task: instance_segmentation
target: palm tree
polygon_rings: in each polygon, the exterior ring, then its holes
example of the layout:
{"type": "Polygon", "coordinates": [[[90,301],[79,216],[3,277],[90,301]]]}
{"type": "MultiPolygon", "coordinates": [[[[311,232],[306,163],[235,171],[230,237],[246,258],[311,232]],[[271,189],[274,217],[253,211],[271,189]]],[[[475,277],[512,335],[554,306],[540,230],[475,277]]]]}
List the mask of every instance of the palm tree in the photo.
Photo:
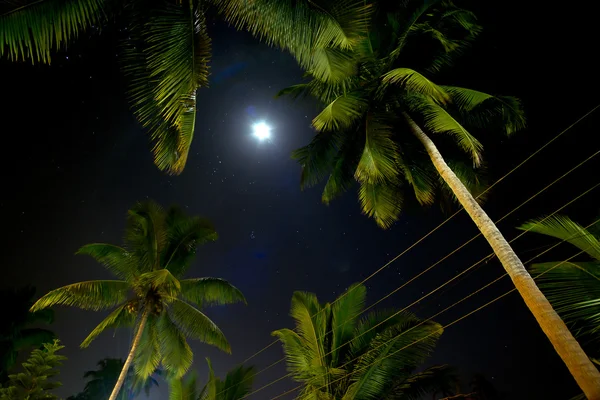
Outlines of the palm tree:
{"type": "Polygon", "coordinates": [[[360,319],[354,318],[365,309],[366,288],[362,285],[353,285],[332,304],[321,304],[313,293],[294,292],[291,304],[291,315],[296,324],[296,330],[282,329],[272,333],[282,342],[289,372],[294,380],[303,384],[298,399],[395,400],[418,398],[428,393],[445,392],[454,387],[456,378],[448,366],[434,366],[417,373],[413,372],[432,352],[443,330],[439,324],[431,321],[421,321],[410,313],[389,311],[370,313],[360,319]]]}
{"type": "MultiPolygon", "coordinates": [[[[530,268],[531,272],[536,278],[541,289],[576,336],[596,359],[600,357],[600,231],[591,228],[587,229],[565,216],[553,216],[541,219],[528,221],[518,229],[527,230],[566,241],[585,253],[587,259],[580,261],[557,261],[532,264],[530,268]]],[[[600,361],[594,360],[599,365],[600,361]]]]}
{"type": "Polygon", "coordinates": [[[48,324],[53,323],[54,313],[50,310],[42,310],[35,312],[30,312],[29,309],[33,303],[35,292],[34,287],[25,287],[18,289],[4,290],[0,292],[0,303],[12,305],[3,310],[3,316],[0,322],[0,383],[5,382],[8,377],[8,371],[13,368],[16,363],[19,353],[32,348],[41,348],[43,344],[51,342],[55,336],[53,332],[42,328],[35,328],[31,326],[41,323],[48,324]]]}
{"type": "Polygon", "coordinates": [[[337,58],[327,57],[315,51],[313,64],[327,65],[322,70],[306,70],[309,81],[283,90],[280,94],[297,96],[310,95],[317,98],[324,108],[311,122],[317,134],[309,145],[298,150],[293,155],[302,166],[301,184],[303,188],[326,180],[321,200],[327,204],[357,182],[359,200],[364,214],[373,218],[382,228],[388,228],[399,218],[405,199],[410,196],[423,205],[433,204],[439,194],[450,194],[463,206],[493,249],[535,318],[578,383],[589,398],[600,399],[600,374],[590,361],[564,323],[535,284],[520,260],[501,233],[476,200],[484,187],[476,171],[482,164],[482,143],[466,128],[498,130],[510,135],[525,126],[525,119],[519,101],[513,97],[497,96],[456,86],[439,86],[430,77],[453,62],[477,36],[481,29],[472,13],[453,6],[451,2],[421,1],[378,3],[370,25],[372,29],[352,51],[336,52],[337,58]],[[470,158],[470,164],[459,159],[464,153],[470,158]],[[450,157],[448,162],[444,158],[440,149],[450,157]]]}
{"type": "Polygon", "coordinates": [[[221,380],[214,375],[211,362],[207,359],[209,370],[209,379],[205,386],[199,391],[197,387],[197,378],[195,374],[191,374],[183,378],[175,379],[170,381],[170,389],[169,400],[239,400],[244,398],[250,392],[255,372],[253,367],[248,367],[240,366],[227,373],[225,380],[221,380]]]}
{"type": "MultiPolygon", "coordinates": [[[[89,379],[83,391],[76,395],[68,398],[67,400],[103,400],[107,398],[114,387],[123,368],[124,363],[122,359],[106,358],[99,361],[97,370],[91,370],[84,373],[84,378],[89,379]]],[[[119,400],[132,400],[140,394],[143,389],[148,397],[148,395],[153,386],[158,386],[158,381],[152,376],[144,381],[136,378],[131,368],[127,375],[121,391],[117,398],[119,400]]],[[[152,375],[160,375],[161,371],[158,370],[152,375]]]]}
{"type": "Polygon", "coordinates": [[[87,347],[99,334],[108,329],[122,327],[133,327],[134,336],[128,356],[109,400],[115,400],[133,362],[138,379],[147,379],[161,364],[167,374],[174,377],[181,377],[192,364],[193,354],[185,337],[196,339],[230,353],[230,346],[221,330],[204,314],[196,307],[213,304],[229,304],[246,300],[241,292],[225,280],[214,278],[182,279],[194,256],[197,247],[205,242],[216,240],[217,235],[209,221],[198,217],[187,216],[179,207],[171,206],[167,211],[155,203],[150,201],[136,204],[128,213],[125,241],[123,247],[101,243],[88,244],[79,249],[78,254],[90,255],[120,279],[87,281],[72,284],[51,291],[39,299],[32,307],[32,312],[56,305],[67,305],[89,310],[114,309],[84,340],[80,347],[87,347]]]}
{"type": "Polygon", "coordinates": [[[306,66],[310,61],[304,42],[311,39],[310,47],[320,43],[333,43],[345,48],[355,43],[359,37],[355,34],[366,29],[366,14],[370,6],[348,0],[340,1],[323,1],[320,6],[312,0],[303,0],[299,2],[275,2],[268,0],[187,0],[136,0],[125,2],[110,0],[16,0],[0,3],[0,57],[5,56],[12,60],[30,60],[34,62],[50,63],[53,51],[63,47],[91,26],[102,25],[115,19],[124,25],[129,36],[123,41],[124,57],[121,57],[124,72],[130,79],[129,95],[130,103],[138,119],[149,131],[155,163],[161,170],[171,174],[180,174],[185,167],[196,124],[196,90],[208,84],[208,64],[211,55],[210,40],[206,32],[205,10],[211,6],[216,7],[226,20],[241,26],[251,22],[250,30],[267,41],[288,49],[306,66]],[[293,33],[289,30],[289,26],[297,27],[293,33]]]}

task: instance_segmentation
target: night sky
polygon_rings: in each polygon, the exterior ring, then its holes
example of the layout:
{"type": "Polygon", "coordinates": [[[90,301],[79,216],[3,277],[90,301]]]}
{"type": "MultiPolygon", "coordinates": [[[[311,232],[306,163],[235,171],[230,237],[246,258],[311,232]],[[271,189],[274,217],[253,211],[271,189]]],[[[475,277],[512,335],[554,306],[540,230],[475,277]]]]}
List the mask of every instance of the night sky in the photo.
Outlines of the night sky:
{"type": "MultiPolygon", "coordinates": [[[[322,301],[331,301],[352,284],[365,278],[446,218],[437,207],[409,210],[393,228],[385,232],[361,214],[354,190],[328,207],[320,203],[320,188],[300,192],[300,168],[290,157],[290,151],[308,143],[313,133],[309,124],[318,107],[310,102],[273,98],[278,89],[300,82],[301,72],[291,57],[213,19],[209,32],[214,41],[210,88],[199,90],[196,134],[185,172],[176,178],[163,175],[154,167],[145,134],[128,109],[116,48],[118,29],[88,32],[66,51],[56,54],[50,67],[0,62],[2,85],[3,195],[0,199],[3,221],[2,287],[34,284],[40,295],[55,287],[83,280],[109,278],[109,274],[91,259],[72,255],[81,245],[93,242],[120,243],[127,209],[137,201],[152,198],[166,206],[174,202],[213,221],[221,238],[201,248],[188,276],[224,277],[243,291],[249,304],[205,309],[223,330],[234,349],[231,356],[194,341],[195,367],[203,380],[207,373],[204,357],[210,357],[219,376],[270,342],[272,330],[293,326],[287,312],[293,290],[315,291],[322,301]],[[251,123],[262,119],[273,126],[272,142],[259,142],[251,136],[251,123]]],[[[523,10],[517,1],[487,3],[474,8],[486,30],[478,43],[449,75],[436,81],[522,97],[531,127],[512,139],[484,137],[490,180],[496,179],[597,104],[598,81],[589,41],[594,37],[591,12],[563,9],[523,10]]],[[[456,365],[467,383],[474,373],[482,373],[511,399],[566,398],[577,393],[577,387],[517,295],[513,294],[445,331],[430,362],[456,365]]],[[[495,220],[597,150],[599,110],[495,188],[485,208],[495,220]]],[[[104,334],[84,351],[77,346],[104,315],[60,307],[53,329],[66,346],[65,353],[69,358],[60,374],[64,385],[57,393],[66,397],[84,388],[83,373],[103,357],[126,357],[130,333],[104,334]]],[[[377,300],[478,233],[464,212],[367,283],[369,302],[377,300]]],[[[498,225],[510,240],[519,233],[514,227],[529,219],[551,212],[596,183],[600,163],[596,158],[498,225]]],[[[380,307],[404,307],[489,253],[490,249],[481,238],[382,303],[380,307]]],[[[493,259],[445,290],[412,309],[425,318],[504,273],[498,261],[493,259]]],[[[507,278],[437,319],[442,324],[448,323],[512,287],[507,278]]],[[[593,221],[599,210],[597,190],[563,211],[585,225],[593,221]]],[[[525,261],[552,241],[529,234],[515,242],[515,248],[525,261]]],[[[283,356],[277,344],[250,361],[260,370],[283,356]]],[[[250,398],[268,399],[295,385],[285,379],[250,398]]],[[[283,362],[257,377],[256,388],[286,373],[283,362]]],[[[576,253],[564,245],[543,260],[559,259],[576,253]]],[[[165,384],[149,398],[167,398],[165,384]]]]}

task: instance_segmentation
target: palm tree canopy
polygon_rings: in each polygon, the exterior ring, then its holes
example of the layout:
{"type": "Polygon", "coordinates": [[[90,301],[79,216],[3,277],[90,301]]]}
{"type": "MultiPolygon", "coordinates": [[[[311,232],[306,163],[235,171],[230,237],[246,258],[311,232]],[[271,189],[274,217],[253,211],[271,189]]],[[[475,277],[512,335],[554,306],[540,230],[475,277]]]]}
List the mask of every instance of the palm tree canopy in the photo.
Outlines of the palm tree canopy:
{"type": "Polygon", "coordinates": [[[484,190],[485,183],[476,172],[483,166],[481,142],[471,133],[471,129],[492,128],[510,134],[524,127],[525,121],[519,100],[511,97],[495,96],[467,88],[438,85],[431,79],[437,72],[452,64],[453,60],[465,51],[481,30],[474,15],[469,11],[458,8],[448,1],[415,1],[393,3],[378,2],[370,18],[369,31],[361,35],[356,45],[333,58],[327,51],[315,51],[311,53],[314,65],[331,61],[325,74],[306,67],[307,82],[282,90],[279,95],[312,96],[323,104],[323,110],[313,119],[312,124],[317,133],[310,144],[294,152],[293,157],[302,165],[301,186],[305,188],[325,181],[322,198],[326,205],[357,182],[359,186],[359,199],[363,212],[384,228],[390,227],[398,218],[408,193],[421,205],[431,205],[438,197],[453,199],[453,194],[439,176],[421,145],[411,132],[410,125],[416,123],[443,145],[450,166],[466,187],[476,196],[484,190]]]}
{"type": "Polygon", "coordinates": [[[221,330],[198,307],[208,304],[228,304],[245,301],[243,294],[225,280],[214,278],[187,279],[183,278],[192,261],[198,246],[209,241],[216,241],[217,235],[210,223],[205,219],[187,216],[180,208],[173,206],[166,210],[153,202],[137,203],[128,213],[124,245],[120,247],[109,244],[94,244],[83,246],[77,253],[91,256],[121,280],[88,281],[72,284],[53,290],[38,300],[32,307],[33,312],[57,305],[68,305],[91,310],[114,309],[111,313],[94,329],[82,343],[82,347],[86,347],[100,334],[107,329],[135,326],[137,317],[143,312],[149,312],[148,321],[145,325],[139,350],[135,353],[134,368],[140,378],[148,378],[161,364],[168,374],[181,377],[192,363],[193,354],[185,338],[197,339],[229,352],[230,346],[221,330]]]}
{"type": "Polygon", "coordinates": [[[532,264],[530,268],[533,275],[539,283],[540,288],[556,310],[570,327],[575,336],[585,343],[595,357],[600,356],[600,236],[596,236],[592,228],[585,228],[568,217],[559,215],[529,221],[518,228],[531,231],[555,238],[569,243],[586,254],[587,259],[580,261],[556,261],[532,264]]]}
{"type": "Polygon", "coordinates": [[[358,318],[365,306],[366,290],[363,285],[354,285],[332,304],[321,304],[313,293],[297,292],[293,294],[290,314],[296,323],[295,330],[285,329],[278,330],[272,333],[282,342],[288,369],[293,379],[303,384],[298,399],[338,399],[351,400],[402,399],[417,398],[423,394],[447,388],[449,379],[455,380],[447,366],[435,366],[414,375],[414,370],[429,356],[442,332],[442,327],[434,322],[420,320],[410,313],[389,311],[369,313],[358,318]]]}
{"type": "Polygon", "coordinates": [[[227,373],[225,380],[222,380],[215,376],[210,360],[207,358],[209,370],[209,377],[205,386],[200,390],[198,390],[197,383],[197,376],[193,373],[183,378],[171,380],[170,385],[169,400],[239,400],[244,398],[251,390],[253,380],[255,373],[254,367],[249,367],[239,366],[227,373]]]}
{"type": "Polygon", "coordinates": [[[0,57],[4,56],[12,60],[30,60],[34,62],[50,63],[52,53],[67,44],[88,28],[115,20],[124,23],[129,34],[122,44],[122,69],[129,79],[129,95],[130,103],[139,121],[149,132],[155,164],[162,170],[170,174],[180,174],[185,167],[196,126],[196,90],[208,85],[208,65],[211,55],[210,39],[206,32],[205,12],[208,7],[214,7],[226,21],[245,29],[267,42],[289,50],[304,67],[325,78],[335,74],[335,66],[346,65],[346,71],[353,66],[348,63],[348,52],[358,45],[362,36],[367,32],[368,20],[372,7],[370,3],[352,0],[253,1],[235,0],[184,1],[166,0],[135,0],[124,3],[110,0],[13,0],[0,4],[0,57]],[[322,55],[318,60],[311,55],[317,50],[322,55]]]}

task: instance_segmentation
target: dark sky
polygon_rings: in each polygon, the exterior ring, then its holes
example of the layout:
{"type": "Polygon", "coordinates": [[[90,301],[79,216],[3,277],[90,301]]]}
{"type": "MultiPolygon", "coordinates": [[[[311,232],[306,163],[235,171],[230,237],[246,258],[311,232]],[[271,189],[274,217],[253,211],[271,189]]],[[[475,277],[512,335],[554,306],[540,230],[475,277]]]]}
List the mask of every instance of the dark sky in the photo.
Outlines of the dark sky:
{"type": "MultiPolygon", "coordinates": [[[[353,282],[359,282],[445,219],[436,207],[407,213],[389,232],[378,229],[374,222],[361,215],[354,191],[328,207],[320,203],[320,190],[299,191],[299,168],[289,155],[292,150],[309,142],[312,132],[309,125],[317,107],[309,103],[272,99],[278,89],[300,82],[301,72],[290,57],[218,22],[210,27],[214,52],[210,89],[199,90],[196,134],[186,172],[177,177],[164,176],[153,166],[144,133],[128,111],[115,48],[116,30],[87,34],[67,51],[57,54],[51,67],[1,62],[3,104],[1,126],[4,158],[2,207],[4,240],[2,286],[36,285],[40,294],[63,284],[110,276],[90,259],[73,255],[80,245],[101,241],[120,243],[126,211],[135,201],[152,198],[165,205],[176,203],[215,222],[221,239],[202,248],[188,275],[222,277],[242,289],[250,304],[207,309],[207,314],[222,328],[232,344],[233,356],[194,342],[195,366],[203,379],[206,375],[204,357],[210,357],[220,375],[272,341],[271,331],[293,325],[287,314],[293,290],[314,291],[322,301],[331,301],[353,282]],[[257,143],[249,129],[255,120],[265,120],[274,127],[272,143],[257,143]]],[[[437,81],[522,97],[528,112],[530,129],[511,140],[485,138],[490,178],[499,177],[596,104],[598,89],[596,69],[588,42],[593,38],[591,17],[584,10],[554,9],[524,10],[519,2],[487,2],[477,10],[486,29],[481,41],[453,72],[437,81]]],[[[482,373],[511,399],[566,398],[577,393],[573,380],[515,293],[445,331],[431,362],[455,364],[467,380],[474,373],[482,373]]],[[[496,188],[485,207],[496,220],[596,150],[600,114],[594,114],[496,188]]],[[[67,397],[83,388],[82,374],[103,357],[126,357],[130,334],[104,335],[84,351],[78,345],[103,316],[97,313],[60,308],[53,328],[67,347],[59,394],[67,397]]],[[[376,301],[477,233],[467,216],[462,214],[367,283],[369,302],[376,301]]],[[[596,183],[599,162],[594,160],[499,225],[509,239],[517,235],[516,224],[552,211],[596,183]]],[[[491,251],[482,238],[384,302],[381,307],[404,307],[491,251]]],[[[413,310],[425,318],[497,277],[504,271],[495,259],[413,310]]],[[[512,287],[507,279],[436,320],[445,324],[512,287]]],[[[595,191],[564,211],[583,223],[590,223],[598,213],[598,195],[595,191]]],[[[514,243],[523,259],[534,256],[547,241],[529,235],[514,243]]],[[[260,369],[283,356],[279,344],[250,361],[260,369]]],[[[269,399],[294,385],[285,379],[251,398],[269,399]]],[[[256,377],[256,388],[286,373],[283,363],[256,377]]],[[[550,255],[549,260],[574,254],[566,248],[550,255]]],[[[166,385],[152,395],[151,399],[166,398],[166,385]]]]}

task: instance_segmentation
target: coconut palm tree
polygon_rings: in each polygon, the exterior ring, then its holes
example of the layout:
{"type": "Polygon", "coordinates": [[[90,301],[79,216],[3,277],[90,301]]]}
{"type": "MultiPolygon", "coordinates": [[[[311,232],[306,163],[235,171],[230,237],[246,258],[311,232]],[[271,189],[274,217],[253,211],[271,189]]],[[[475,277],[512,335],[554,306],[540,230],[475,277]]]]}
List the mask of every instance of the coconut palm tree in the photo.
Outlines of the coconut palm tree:
{"type": "Polygon", "coordinates": [[[193,373],[183,378],[171,380],[170,387],[169,400],[239,400],[244,398],[250,392],[255,372],[254,367],[248,367],[240,366],[227,373],[225,380],[221,380],[215,376],[210,360],[207,358],[209,370],[209,379],[205,386],[200,390],[198,390],[197,383],[197,377],[193,373]]]}
{"type": "Polygon", "coordinates": [[[196,90],[208,84],[208,64],[211,55],[210,40],[206,32],[205,9],[215,7],[227,21],[247,28],[263,39],[290,50],[306,66],[310,65],[309,48],[326,44],[348,48],[357,42],[360,33],[366,31],[366,18],[370,5],[348,0],[302,0],[298,2],[275,2],[268,0],[187,0],[134,0],[126,2],[111,0],[13,0],[0,3],[0,57],[4,56],[12,60],[29,60],[36,62],[49,63],[53,52],[67,44],[91,26],[100,25],[116,20],[129,32],[123,43],[122,67],[129,80],[129,101],[138,119],[149,131],[155,163],[161,170],[171,174],[180,174],[185,166],[196,125],[196,90]]]}
{"type": "MultiPolygon", "coordinates": [[[[435,74],[452,63],[477,36],[481,29],[472,13],[461,9],[446,1],[421,1],[378,3],[370,24],[372,29],[352,51],[339,52],[335,63],[329,62],[325,74],[311,70],[306,71],[308,81],[283,90],[280,94],[316,97],[324,108],[311,122],[317,134],[309,145],[296,151],[294,156],[302,166],[301,184],[303,188],[325,181],[322,199],[327,204],[357,182],[359,200],[364,214],[375,219],[379,226],[387,229],[398,219],[406,199],[411,197],[423,205],[434,204],[439,194],[449,193],[462,205],[493,249],[535,318],[578,383],[590,398],[600,399],[600,375],[550,304],[536,285],[518,257],[475,198],[484,189],[476,170],[483,165],[482,153],[483,145],[472,132],[497,130],[509,135],[525,127],[525,118],[519,101],[512,97],[492,95],[471,89],[439,85],[431,79],[435,74]],[[471,161],[463,162],[460,157],[468,157],[471,161]]],[[[315,64],[328,62],[320,53],[315,53],[315,64]]]]}
{"type": "Polygon", "coordinates": [[[585,260],[579,261],[556,261],[532,264],[529,269],[536,278],[539,286],[578,339],[583,343],[590,354],[596,358],[600,358],[600,231],[592,227],[587,229],[565,216],[553,216],[526,222],[519,229],[527,230],[566,241],[585,253],[585,260]]]}
{"type": "Polygon", "coordinates": [[[282,342],[289,372],[293,379],[303,385],[297,399],[396,400],[418,398],[428,393],[446,392],[455,386],[456,377],[448,366],[434,366],[417,373],[413,372],[432,352],[443,330],[439,324],[431,321],[421,321],[410,313],[390,311],[369,313],[361,318],[354,318],[364,310],[367,289],[362,285],[353,285],[333,303],[321,304],[313,293],[297,292],[293,294],[290,313],[296,324],[295,330],[281,329],[272,333],[282,342]]]}
{"type": "Polygon", "coordinates": [[[204,314],[196,307],[214,304],[227,304],[246,301],[241,292],[226,281],[218,278],[182,279],[193,259],[198,246],[208,241],[216,241],[217,235],[209,221],[198,217],[187,216],[180,208],[172,206],[166,211],[156,203],[149,201],[136,204],[128,213],[124,245],[120,247],[112,244],[97,243],[84,246],[76,253],[90,255],[116,276],[120,280],[98,280],[75,283],[51,291],[39,299],[32,307],[32,312],[56,305],[67,305],[89,310],[114,309],[84,340],[80,347],[86,347],[100,334],[107,329],[123,327],[133,328],[134,336],[129,353],[110,398],[115,400],[132,364],[139,379],[146,379],[161,365],[167,374],[174,377],[181,377],[192,364],[193,354],[185,337],[196,339],[230,353],[230,346],[221,330],[204,314]]]}
{"type": "Polygon", "coordinates": [[[18,289],[4,290],[0,292],[0,303],[5,304],[11,304],[3,312],[3,316],[0,322],[0,384],[8,379],[8,371],[14,367],[20,352],[34,348],[41,348],[44,343],[50,343],[56,337],[52,331],[34,326],[41,323],[48,324],[53,323],[54,313],[50,310],[43,310],[36,312],[29,312],[35,295],[35,287],[24,287],[18,289]]]}
{"type": "MultiPolygon", "coordinates": [[[[84,372],[84,378],[89,379],[83,391],[74,396],[67,398],[67,400],[104,400],[109,396],[116,383],[125,363],[120,359],[110,358],[106,358],[101,360],[97,363],[98,369],[84,372]]],[[[117,398],[119,400],[132,400],[140,394],[142,390],[148,395],[153,386],[158,386],[158,382],[153,375],[160,375],[161,371],[157,370],[154,374],[144,381],[136,378],[131,368],[127,375],[122,389],[117,398]]]]}

